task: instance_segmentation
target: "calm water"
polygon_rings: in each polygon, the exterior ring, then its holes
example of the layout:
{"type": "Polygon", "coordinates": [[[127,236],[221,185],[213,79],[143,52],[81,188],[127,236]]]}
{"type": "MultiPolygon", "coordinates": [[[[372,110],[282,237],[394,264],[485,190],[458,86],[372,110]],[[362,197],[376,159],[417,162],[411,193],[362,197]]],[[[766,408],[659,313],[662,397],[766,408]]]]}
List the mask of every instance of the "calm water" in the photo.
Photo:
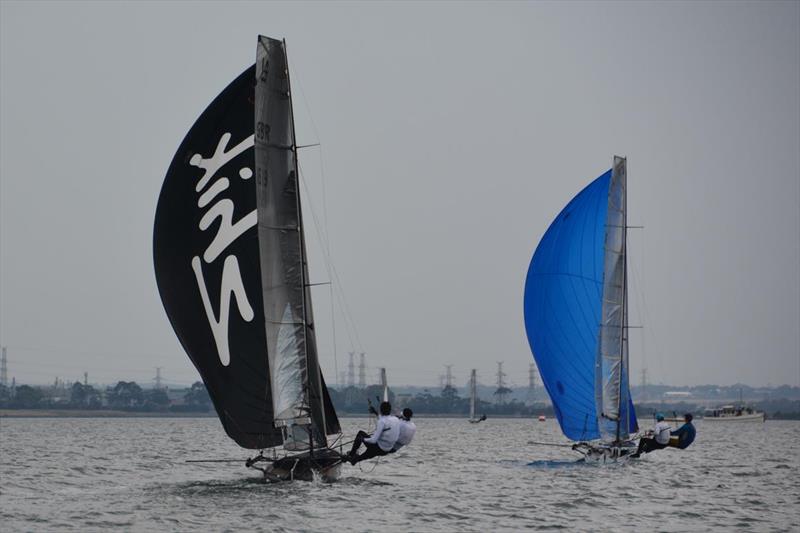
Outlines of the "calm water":
{"type": "MultiPolygon", "coordinates": [[[[675,531],[725,530],[800,531],[800,423],[776,421],[732,426],[697,423],[698,439],[689,451],[665,450],[626,465],[606,466],[576,465],[574,451],[530,445],[528,441],[564,442],[554,421],[495,419],[474,426],[461,419],[419,419],[416,442],[390,459],[345,466],[341,480],[335,483],[309,482],[264,485],[255,473],[237,464],[186,464],[188,458],[244,458],[246,454],[225,437],[217,419],[0,419],[0,527],[1,531],[100,530],[111,528],[134,531],[152,530],[377,531],[508,531],[528,529],[675,531]]],[[[349,435],[368,420],[345,419],[342,424],[349,435]]]]}

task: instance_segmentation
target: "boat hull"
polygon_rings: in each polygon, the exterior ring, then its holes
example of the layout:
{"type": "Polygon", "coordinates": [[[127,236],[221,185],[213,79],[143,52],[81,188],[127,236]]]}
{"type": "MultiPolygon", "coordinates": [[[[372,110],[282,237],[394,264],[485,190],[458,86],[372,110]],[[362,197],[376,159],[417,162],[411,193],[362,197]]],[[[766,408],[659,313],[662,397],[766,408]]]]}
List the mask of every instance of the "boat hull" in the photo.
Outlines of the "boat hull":
{"type": "Polygon", "coordinates": [[[307,452],[275,459],[268,459],[262,455],[248,461],[247,466],[261,471],[267,483],[289,481],[309,481],[318,480],[329,482],[337,480],[341,473],[342,455],[331,449],[323,449],[312,452],[307,452]],[[266,466],[256,466],[261,461],[267,462],[266,466]]]}
{"type": "Polygon", "coordinates": [[[705,422],[719,423],[726,422],[724,423],[760,422],[765,422],[765,415],[762,411],[758,413],[754,413],[738,415],[718,416],[705,416],[702,420],[705,422]]]}
{"type": "Polygon", "coordinates": [[[580,442],[573,445],[572,449],[584,455],[583,460],[588,463],[609,463],[627,461],[637,450],[636,444],[632,441],[627,441],[617,444],[608,444],[600,443],[580,442]]]}

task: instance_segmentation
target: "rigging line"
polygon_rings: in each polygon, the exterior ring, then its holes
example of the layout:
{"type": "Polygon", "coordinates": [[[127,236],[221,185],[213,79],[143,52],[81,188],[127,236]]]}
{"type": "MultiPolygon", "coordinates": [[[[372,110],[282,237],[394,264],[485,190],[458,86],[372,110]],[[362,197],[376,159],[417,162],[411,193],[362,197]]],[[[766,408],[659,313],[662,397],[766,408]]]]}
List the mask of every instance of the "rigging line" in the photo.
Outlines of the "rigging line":
{"type": "MultiPolygon", "coordinates": [[[[349,307],[338,272],[331,256],[328,254],[326,258],[326,266],[329,270],[329,276],[338,293],[340,307],[346,320],[348,320],[355,336],[357,345],[360,351],[364,352],[358,332],[355,321],[349,307]]],[[[309,205],[315,224],[315,228],[320,236],[320,243],[323,247],[323,256],[325,256],[325,241],[329,242],[328,237],[322,238],[326,234],[319,223],[319,220],[313,207],[313,202],[311,198],[309,190],[305,182],[305,179],[301,168],[300,172],[302,179],[301,180],[302,186],[309,200],[309,205]]]]}
{"type": "MultiPolygon", "coordinates": [[[[307,98],[304,89],[304,85],[301,80],[296,68],[295,69],[295,76],[300,93],[319,146],[319,154],[320,176],[322,197],[323,219],[326,229],[328,226],[328,217],[326,184],[324,158],[321,143],[321,137],[307,98]]],[[[337,288],[341,294],[341,299],[340,306],[346,319],[349,318],[355,335],[359,351],[364,351],[360,341],[355,323],[350,313],[339,281],[337,288]]],[[[322,244],[326,250],[329,261],[330,269],[335,272],[335,266],[333,266],[331,248],[331,242],[329,235],[322,244]]],[[[334,340],[334,357],[338,377],[338,365],[336,361],[337,356],[335,340],[335,329],[333,330],[334,340]]],[[[334,316],[333,309],[333,298],[331,303],[332,311],[332,317],[334,316]]],[[[329,271],[329,276],[332,282],[334,280],[329,271]]]]}
{"type": "MultiPolygon", "coordinates": [[[[326,228],[321,224],[315,210],[309,189],[306,183],[306,178],[301,165],[300,167],[301,184],[308,200],[308,206],[314,221],[314,227],[322,250],[324,263],[331,285],[333,285],[333,277],[331,271],[332,258],[330,257],[329,246],[329,238],[326,232],[326,228]]],[[[334,355],[335,371],[338,377],[338,357],[335,339],[335,314],[333,298],[333,290],[331,290],[331,311],[333,335],[334,347],[334,355]]]]}
{"type": "Polygon", "coordinates": [[[351,346],[357,346],[359,352],[365,352],[361,343],[356,323],[346,299],[341,280],[335,266],[331,261],[331,279],[336,301],[343,315],[347,329],[348,335],[352,334],[355,338],[355,342],[350,337],[350,342],[351,346]]]}
{"type": "MultiPolygon", "coordinates": [[[[340,281],[328,249],[325,246],[326,241],[329,242],[325,230],[320,223],[315,210],[302,168],[299,171],[301,178],[300,182],[308,200],[308,206],[314,221],[314,225],[323,253],[324,262],[329,275],[332,288],[335,286],[334,295],[339,299],[338,303],[345,319],[345,326],[350,342],[351,347],[357,344],[362,352],[363,351],[354,321],[347,307],[340,281]],[[351,335],[351,329],[355,336],[357,343],[353,343],[353,335],[351,335]]],[[[335,369],[338,377],[338,366],[337,353],[334,349],[334,357],[335,369]]]]}
{"type": "MultiPolygon", "coordinates": [[[[321,182],[322,198],[323,220],[326,229],[328,226],[328,213],[327,206],[326,183],[322,150],[321,139],[318,128],[314,119],[301,80],[295,68],[295,76],[300,93],[310,121],[316,137],[317,142],[306,146],[315,146],[319,148],[320,182],[321,182]]],[[[328,257],[332,256],[329,235],[323,244],[326,249],[328,257]]]]}
{"type": "MultiPolygon", "coordinates": [[[[645,330],[651,337],[655,348],[656,356],[656,362],[658,366],[659,373],[663,376],[663,367],[662,363],[663,359],[659,345],[652,327],[646,327],[645,330]]],[[[643,324],[650,324],[650,319],[649,314],[644,293],[644,290],[639,290],[637,295],[641,305],[641,310],[644,317],[643,324]]],[[[640,284],[638,280],[642,279],[642,287],[643,285],[643,278],[636,275],[636,269],[635,265],[630,265],[634,280],[638,286],[640,284]]]]}
{"type": "Polygon", "coordinates": [[[339,293],[340,301],[341,304],[346,317],[349,317],[356,340],[356,344],[361,352],[364,352],[363,346],[360,340],[360,336],[359,336],[355,321],[352,317],[352,313],[345,297],[340,278],[336,269],[335,265],[332,265],[333,278],[336,282],[336,287],[339,293]]]}
{"type": "Polygon", "coordinates": [[[366,473],[368,474],[373,472],[378,465],[380,461],[380,456],[378,456],[373,464],[373,465],[371,469],[367,471],[363,469],[363,468],[359,463],[359,468],[362,473],[366,473]]]}

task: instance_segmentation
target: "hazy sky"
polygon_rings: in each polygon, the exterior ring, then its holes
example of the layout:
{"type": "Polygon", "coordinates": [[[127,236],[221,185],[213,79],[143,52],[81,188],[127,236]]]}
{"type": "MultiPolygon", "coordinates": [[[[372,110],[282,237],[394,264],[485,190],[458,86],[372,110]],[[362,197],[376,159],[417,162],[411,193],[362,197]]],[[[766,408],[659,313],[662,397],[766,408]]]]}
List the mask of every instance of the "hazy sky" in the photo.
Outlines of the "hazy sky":
{"type": "MultiPolygon", "coordinates": [[[[447,363],[461,386],[474,366],[485,384],[493,381],[497,361],[503,361],[511,384],[526,385],[530,355],[523,324],[522,293],[531,253],[557,212],[587,183],[611,167],[613,154],[628,156],[630,223],[646,226],[630,233],[632,324],[645,326],[632,332],[631,359],[634,384],[645,365],[650,383],[800,384],[800,2],[586,3],[98,3],[1,1],[0,10],[0,344],[8,346],[9,374],[24,382],[50,382],[56,377],[105,383],[126,378],[148,383],[158,365],[169,382],[190,383],[199,377],[175,337],[159,299],[152,266],[152,227],[156,202],[167,167],[182,138],[208,103],[254,59],[257,34],[286,39],[292,70],[299,144],[323,143],[301,153],[301,165],[311,197],[305,207],[327,223],[333,260],[361,343],[346,332],[344,314],[335,311],[338,370],[344,371],[350,349],[367,351],[369,381],[386,365],[390,383],[437,385],[447,363]]],[[[313,293],[323,367],[329,382],[336,382],[329,289],[323,285],[313,293]]],[[[312,282],[329,280],[313,225],[309,226],[312,282]]]]}

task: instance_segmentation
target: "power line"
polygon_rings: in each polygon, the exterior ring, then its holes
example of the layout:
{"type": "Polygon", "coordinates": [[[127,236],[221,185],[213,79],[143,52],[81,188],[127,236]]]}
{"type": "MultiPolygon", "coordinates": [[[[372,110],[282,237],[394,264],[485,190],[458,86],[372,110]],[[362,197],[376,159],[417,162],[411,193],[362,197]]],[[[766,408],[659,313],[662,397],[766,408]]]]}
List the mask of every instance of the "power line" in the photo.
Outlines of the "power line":
{"type": "Polygon", "coordinates": [[[354,360],[355,352],[350,351],[349,354],[349,359],[347,377],[347,381],[346,383],[348,387],[352,387],[355,383],[355,367],[354,360]]]}
{"type": "Polygon", "coordinates": [[[533,404],[535,399],[536,377],[537,370],[535,364],[531,363],[529,367],[529,373],[528,396],[528,400],[530,404],[533,404]]]}
{"type": "Polygon", "coordinates": [[[445,387],[443,388],[452,388],[452,383],[453,379],[452,372],[452,366],[454,365],[445,365],[446,372],[445,377],[445,387]]]}
{"type": "Polygon", "coordinates": [[[359,388],[366,388],[366,366],[365,353],[361,352],[360,356],[359,367],[359,380],[358,384],[359,388]]]}
{"type": "Polygon", "coordinates": [[[497,376],[497,388],[494,394],[497,398],[499,404],[504,404],[507,394],[511,392],[511,390],[507,388],[504,379],[507,375],[502,371],[503,362],[497,362],[498,368],[496,376],[497,376]]]}
{"type": "Polygon", "coordinates": [[[7,386],[7,350],[5,346],[3,346],[0,355],[0,385],[7,386]]]}

